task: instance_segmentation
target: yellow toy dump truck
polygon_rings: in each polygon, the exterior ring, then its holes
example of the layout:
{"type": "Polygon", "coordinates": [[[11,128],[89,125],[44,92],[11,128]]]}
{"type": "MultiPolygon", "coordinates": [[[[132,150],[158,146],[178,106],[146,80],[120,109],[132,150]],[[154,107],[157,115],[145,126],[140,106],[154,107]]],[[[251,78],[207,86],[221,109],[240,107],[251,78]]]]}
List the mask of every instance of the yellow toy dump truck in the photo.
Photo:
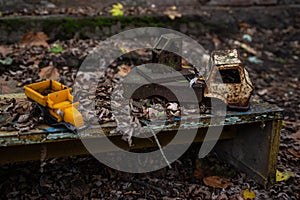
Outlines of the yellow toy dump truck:
{"type": "Polygon", "coordinates": [[[73,97],[71,94],[72,89],[56,81],[52,80],[42,81],[24,86],[25,91],[25,95],[31,100],[37,103],[42,111],[45,119],[49,124],[50,120],[52,125],[54,124],[63,125],[70,130],[75,131],[79,128],[83,127],[84,123],[83,118],[81,114],[77,109],[79,102],[73,103],[73,97]]]}

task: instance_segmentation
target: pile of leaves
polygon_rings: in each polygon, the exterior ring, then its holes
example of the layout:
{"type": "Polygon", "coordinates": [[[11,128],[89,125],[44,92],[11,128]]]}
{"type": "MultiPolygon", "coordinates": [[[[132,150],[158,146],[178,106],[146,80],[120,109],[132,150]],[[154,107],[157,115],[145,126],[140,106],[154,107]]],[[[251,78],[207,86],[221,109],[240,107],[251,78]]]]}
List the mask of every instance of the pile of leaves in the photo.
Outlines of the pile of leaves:
{"type": "Polygon", "coordinates": [[[0,120],[1,131],[7,131],[18,130],[20,133],[28,131],[35,128],[35,127],[39,122],[40,121],[38,112],[32,102],[26,100],[13,98],[9,99],[4,98],[0,100],[0,108],[1,122],[0,120]]]}

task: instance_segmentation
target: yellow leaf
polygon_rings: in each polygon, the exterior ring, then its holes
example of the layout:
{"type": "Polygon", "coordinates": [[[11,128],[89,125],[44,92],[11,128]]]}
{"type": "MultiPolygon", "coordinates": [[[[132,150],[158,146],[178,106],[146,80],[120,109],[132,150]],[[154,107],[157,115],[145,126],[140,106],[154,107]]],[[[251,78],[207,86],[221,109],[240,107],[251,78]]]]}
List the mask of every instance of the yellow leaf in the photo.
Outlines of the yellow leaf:
{"type": "Polygon", "coordinates": [[[118,9],[123,9],[123,5],[119,3],[116,4],[115,5],[114,3],[113,8],[118,9]]]}
{"type": "Polygon", "coordinates": [[[187,65],[183,65],[182,68],[186,69],[190,69],[194,67],[187,65]]]}
{"type": "Polygon", "coordinates": [[[285,127],[287,126],[285,121],[282,121],[282,126],[285,127]]]}
{"type": "Polygon", "coordinates": [[[293,173],[291,172],[287,172],[283,173],[277,170],[276,171],[276,182],[286,181],[287,180],[291,177],[293,177],[293,173]]]}
{"type": "Polygon", "coordinates": [[[256,198],[256,196],[254,192],[250,191],[247,189],[245,191],[244,189],[243,196],[244,200],[248,200],[249,199],[250,200],[256,198]]]}
{"type": "Polygon", "coordinates": [[[122,47],[120,47],[121,52],[123,53],[127,53],[128,51],[128,50],[122,47]]]}
{"type": "Polygon", "coordinates": [[[123,6],[122,4],[118,3],[116,4],[115,4],[111,7],[114,7],[109,11],[112,15],[113,16],[122,16],[124,15],[123,6]]]}

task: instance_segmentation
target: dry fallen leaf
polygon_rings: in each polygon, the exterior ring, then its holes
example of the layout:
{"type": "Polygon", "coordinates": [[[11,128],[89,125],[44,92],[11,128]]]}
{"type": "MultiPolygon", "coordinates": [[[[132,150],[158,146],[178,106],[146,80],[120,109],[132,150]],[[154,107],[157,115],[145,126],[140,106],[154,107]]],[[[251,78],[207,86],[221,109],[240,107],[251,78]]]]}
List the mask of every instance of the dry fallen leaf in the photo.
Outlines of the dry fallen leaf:
{"type": "Polygon", "coordinates": [[[300,152],[290,148],[291,149],[287,149],[287,151],[295,157],[298,158],[300,158],[300,152]]]}
{"type": "Polygon", "coordinates": [[[178,12],[173,10],[172,11],[170,10],[166,10],[168,11],[164,11],[163,14],[167,15],[171,20],[174,20],[176,17],[179,18],[183,15],[182,14],[178,12]]]}
{"type": "Polygon", "coordinates": [[[174,103],[170,102],[166,104],[166,110],[168,117],[180,117],[181,115],[181,111],[179,106],[178,103],[174,103]]]}
{"type": "Polygon", "coordinates": [[[58,72],[57,68],[56,68],[53,66],[50,66],[42,68],[38,75],[40,75],[38,76],[42,79],[56,79],[60,77],[60,74],[58,72]]]}
{"type": "Polygon", "coordinates": [[[6,57],[6,55],[10,54],[12,51],[12,49],[8,47],[4,46],[1,45],[0,48],[0,54],[5,57],[6,57]]]}
{"type": "Polygon", "coordinates": [[[174,20],[177,16],[178,18],[182,17],[182,14],[177,11],[177,7],[176,6],[172,6],[168,8],[169,9],[165,11],[162,13],[166,15],[172,20],[174,20]]]}
{"type": "Polygon", "coordinates": [[[228,200],[228,199],[227,195],[223,193],[224,194],[220,194],[218,197],[218,200],[228,200]]]}
{"type": "Polygon", "coordinates": [[[131,70],[130,66],[123,64],[119,67],[119,69],[118,74],[122,76],[126,76],[130,71],[131,70]]]}
{"type": "Polygon", "coordinates": [[[203,180],[204,184],[211,187],[216,188],[224,188],[224,189],[230,186],[233,186],[233,184],[230,180],[223,177],[215,176],[208,176],[210,177],[205,177],[203,180]]]}
{"type": "Polygon", "coordinates": [[[18,93],[22,92],[22,89],[15,86],[19,83],[18,82],[14,80],[6,81],[2,78],[0,78],[0,94],[7,94],[18,93]]]}
{"type": "Polygon", "coordinates": [[[299,129],[296,133],[291,135],[296,141],[297,139],[300,140],[300,131],[299,129]]]}
{"type": "Polygon", "coordinates": [[[241,22],[239,25],[240,28],[243,29],[247,29],[251,26],[250,25],[244,22],[241,22]]]}
{"type": "Polygon", "coordinates": [[[47,47],[49,46],[47,42],[48,39],[49,41],[49,37],[43,32],[34,32],[30,31],[23,35],[23,36],[22,40],[20,44],[22,46],[40,46],[47,47]]]}

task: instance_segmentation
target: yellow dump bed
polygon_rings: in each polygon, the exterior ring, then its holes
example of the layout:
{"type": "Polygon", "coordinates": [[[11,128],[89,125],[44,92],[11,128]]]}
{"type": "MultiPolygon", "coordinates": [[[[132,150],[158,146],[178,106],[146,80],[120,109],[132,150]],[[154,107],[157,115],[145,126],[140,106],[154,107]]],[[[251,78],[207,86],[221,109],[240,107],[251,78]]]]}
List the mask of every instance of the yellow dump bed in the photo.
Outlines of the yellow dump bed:
{"type": "MultiPolygon", "coordinates": [[[[65,90],[69,90],[69,92],[71,92],[71,88],[69,88],[66,86],[56,81],[52,80],[45,80],[47,81],[43,81],[27,85],[28,86],[24,86],[25,91],[25,95],[29,98],[36,102],[45,107],[47,106],[48,95],[57,92],[65,90]]],[[[64,96],[68,94],[66,92],[61,92],[59,95],[62,97],[60,98],[66,97],[64,96]]]]}

